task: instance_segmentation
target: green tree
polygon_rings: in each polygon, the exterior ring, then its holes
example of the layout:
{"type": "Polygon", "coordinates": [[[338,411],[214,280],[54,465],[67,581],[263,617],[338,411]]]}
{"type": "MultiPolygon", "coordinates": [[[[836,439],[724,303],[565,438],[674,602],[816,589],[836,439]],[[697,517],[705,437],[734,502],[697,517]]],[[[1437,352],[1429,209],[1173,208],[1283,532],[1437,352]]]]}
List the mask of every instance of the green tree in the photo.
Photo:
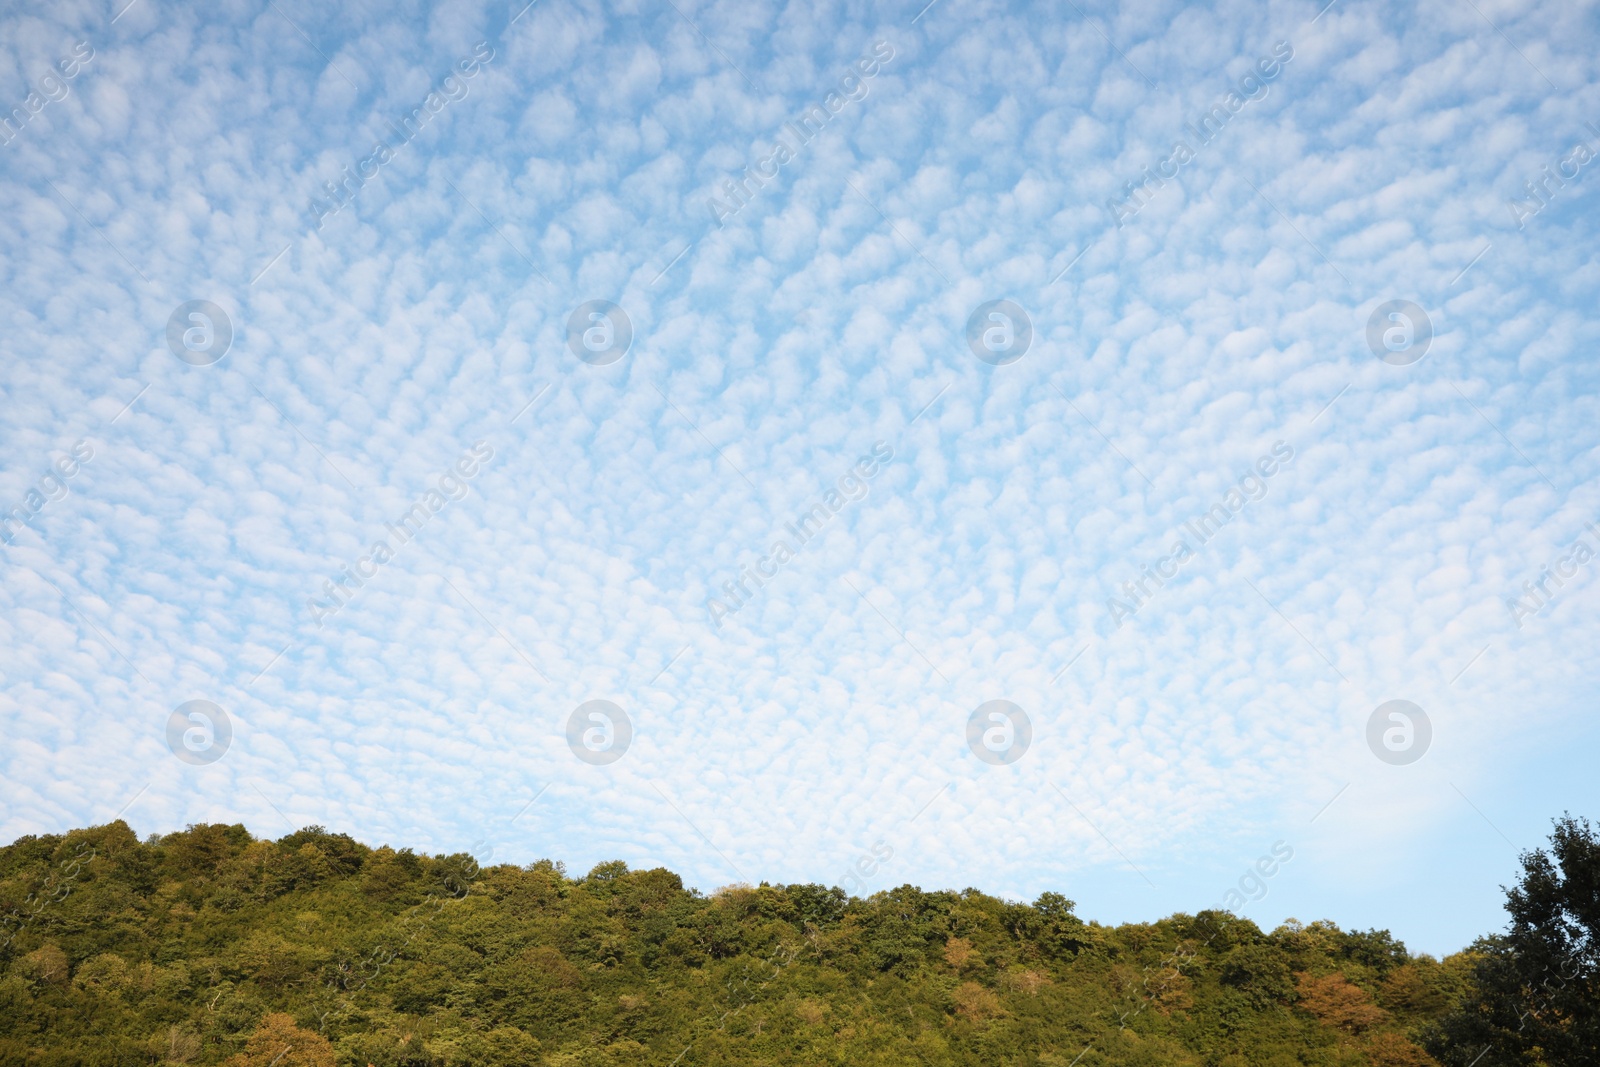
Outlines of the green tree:
{"type": "Polygon", "coordinates": [[[335,1067],[335,1056],[331,1044],[318,1033],[299,1028],[290,1015],[279,1013],[266,1015],[260,1026],[249,1038],[243,1051],[229,1058],[225,1067],[335,1067]]]}
{"type": "MultiPolygon", "coordinates": [[[[270,841],[235,826],[199,826],[141,841],[122,822],[0,846],[0,919],[13,916],[0,943],[0,1067],[228,1067],[575,1067],[926,1064],[949,1067],[1436,1067],[1410,1036],[1473,998],[1480,952],[1414,958],[1387,933],[1289,921],[1272,932],[1217,910],[1113,927],[1080,919],[1067,896],[1046,891],[1030,905],[970,889],[926,891],[907,884],[862,898],[820,885],[734,885],[706,896],[669,871],[603,863],[579,879],[554,862],[480,867],[469,855],[437,856],[363,844],[316,826],[270,841]]],[[[1565,841],[1556,859],[1517,893],[1530,930],[1558,884],[1568,915],[1582,915],[1575,845],[1565,841]]],[[[1560,948],[1584,958],[1592,939],[1573,918],[1560,948]]],[[[1540,1005],[1527,1018],[1571,1018],[1574,1008],[1540,1005]]],[[[1534,1064],[1533,1053],[1492,1062],[1534,1064]]]]}
{"type": "Polygon", "coordinates": [[[1476,942],[1475,987],[1430,1035],[1427,1044],[1435,1057],[1450,1065],[1572,1067],[1600,1065],[1600,838],[1588,822],[1568,816],[1555,821],[1549,848],[1523,853],[1520,883],[1505,891],[1511,920],[1505,933],[1476,942]]]}

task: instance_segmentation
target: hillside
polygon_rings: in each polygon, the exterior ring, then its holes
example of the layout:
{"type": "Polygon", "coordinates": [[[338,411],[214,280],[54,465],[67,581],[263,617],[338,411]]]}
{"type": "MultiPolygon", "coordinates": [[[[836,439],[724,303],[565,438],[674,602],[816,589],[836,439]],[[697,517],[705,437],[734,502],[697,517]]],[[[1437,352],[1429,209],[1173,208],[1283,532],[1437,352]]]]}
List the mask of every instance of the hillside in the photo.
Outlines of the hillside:
{"type": "Polygon", "coordinates": [[[58,836],[25,837],[0,852],[0,1065],[266,1064],[447,1065],[965,1064],[1402,1067],[1431,1064],[1414,1039],[1467,990],[1472,960],[1466,952],[1442,961],[1412,956],[1385,932],[1346,932],[1329,923],[1288,924],[1270,933],[1222,911],[1112,927],[1079,920],[1067,898],[1047,893],[1029,907],[971,890],[926,892],[908,885],[859,900],[817,885],[731,887],[703,896],[666,869],[635,871],[613,862],[573,878],[557,863],[480,868],[466,855],[435,857],[366,846],[315,827],[272,841],[253,838],[242,826],[204,825],[142,842],[121,822],[58,836]]]}

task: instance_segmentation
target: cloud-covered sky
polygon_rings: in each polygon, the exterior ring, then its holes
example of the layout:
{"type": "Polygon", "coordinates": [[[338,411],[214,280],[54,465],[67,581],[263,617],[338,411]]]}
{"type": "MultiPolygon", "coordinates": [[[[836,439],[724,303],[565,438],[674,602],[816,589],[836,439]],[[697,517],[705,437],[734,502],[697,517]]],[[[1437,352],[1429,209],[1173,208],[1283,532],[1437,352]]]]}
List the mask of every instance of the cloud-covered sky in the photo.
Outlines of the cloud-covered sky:
{"type": "Polygon", "coordinates": [[[1020,898],[1060,889],[1091,919],[1141,919],[1228,902],[1267,927],[1292,917],[1389,928],[1418,950],[1449,952],[1503,923],[1500,889],[1559,812],[1595,813],[1600,542],[1596,183],[1600,152],[1596,3],[1495,0],[1065,4],[480,3],[86,2],[13,5],[0,19],[0,323],[0,839],[123,818],[142,833],[234,820],[265,836],[317,822],[367,840],[508,861],[669,865],[706,890],[735,880],[975,887],[1020,898]],[[1294,854],[1264,880],[1246,874],[1279,841],[1294,854]],[[968,721],[997,699],[1019,718],[968,721]]]}

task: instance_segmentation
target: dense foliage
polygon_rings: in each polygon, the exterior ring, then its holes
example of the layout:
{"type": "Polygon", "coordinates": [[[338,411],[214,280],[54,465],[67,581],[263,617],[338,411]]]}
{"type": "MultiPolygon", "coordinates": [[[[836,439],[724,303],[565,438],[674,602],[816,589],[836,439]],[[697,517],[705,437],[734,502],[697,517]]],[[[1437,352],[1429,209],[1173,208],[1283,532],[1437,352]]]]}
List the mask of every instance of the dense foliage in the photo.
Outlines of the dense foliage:
{"type": "Polygon", "coordinates": [[[1556,821],[1550,849],[1523,853],[1521,883],[1507,891],[1507,909],[1512,919],[1505,934],[1480,939],[1474,947],[1474,972],[1469,996],[1429,1035],[1428,1044],[1445,1063],[1462,1067],[1535,1067],[1542,1064],[1600,1066],[1600,839],[1587,821],[1566,817],[1556,821]]]}
{"type": "Polygon", "coordinates": [[[908,885],[859,900],[820,885],[729,887],[709,896],[685,889],[675,873],[606,863],[577,879],[552,862],[480,868],[466,855],[435,857],[366,846],[315,826],[275,841],[254,839],[242,826],[204,825],[142,841],[122,822],[57,836],[25,837],[0,852],[0,1065],[228,1064],[232,1067],[483,1065],[942,1064],[1412,1067],[1435,1063],[1419,1046],[1429,1028],[1479,994],[1472,978],[1481,950],[1441,960],[1413,956],[1387,933],[1291,922],[1270,933],[1223,911],[1112,928],[1080,920],[1066,898],[1048,893],[1026,906],[971,890],[926,892],[908,885]]]}

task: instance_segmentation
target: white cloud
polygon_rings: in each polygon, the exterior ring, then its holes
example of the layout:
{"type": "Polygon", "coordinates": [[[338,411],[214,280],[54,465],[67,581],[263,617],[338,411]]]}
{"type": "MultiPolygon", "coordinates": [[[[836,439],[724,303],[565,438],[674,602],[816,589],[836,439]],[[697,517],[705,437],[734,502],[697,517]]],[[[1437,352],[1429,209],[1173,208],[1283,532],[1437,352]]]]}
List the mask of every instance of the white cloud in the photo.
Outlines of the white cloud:
{"type": "Polygon", "coordinates": [[[305,822],[447,851],[490,837],[503,857],[667,863],[705,887],[743,878],[833,880],[879,838],[896,850],[883,879],[1075,896],[1086,914],[1113,920],[1205,906],[1273,839],[1298,850],[1257,919],[1312,907],[1446,950],[1490,926],[1511,851],[1484,820],[1531,846],[1558,805],[1581,810],[1593,784],[1551,749],[1580,741],[1597,604],[1587,578],[1519,631],[1502,603],[1600,514],[1594,479],[1589,187],[1577,182],[1518,232],[1504,202],[1598,116],[1591,33],[1563,6],[1486,11],[1527,59],[1473,13],[1434,4],[1403,19],[1374,4],[1297,5],[1059,16],[944,0],[918,20],[727,6],[623,12],[540,3],[501,35],[505,15],[442,7],[417,24],[332,9],[196,13],[140,3],[118,21],[88,4],[6,24],[6,76],[23,86],[77,38],[95,41],[95,64],[5,151],[3,500],[20,499],[55,449],[88,435],[97,456],[3,553],[0,837],[126,816],[142,832],[225,818],[273,835],[305,822]],[[725,228],[705,213],[705,194],[879,38],[895,43],[894,62],[725,228]],[[708,626],[705,599],[878,439],[897,454],[873,486],[721,631],[708,626]],[[481,39],[498,50],[482,77],[321,231],[308,232],[305,199],[481,39]],[[1103,204],[1277,39],[1297,49],[1281,78],[1120,232],[1103,204]],[[1121,630],[1110,631],[1105,602],[1280,438],[1298,458],[1121,630]],[[497,452],[485,471],[319,630],[304,602],[479,439],[497,452]],[[1395,695],[1429,710],[1436,748],[1411,768],[1383,766],[1364,749],[1365,717],[1395,695]],[[963,342],[971,308],[1003,295],[1029,309],[1035,347],[1009,368],[979,364],[963,342]],[[971,708],[1002,695],[1029,710],[1035,747],[1013,767],[983,765],[964,748],[971,708]],[[1422,304],[1439,332],[1421,363],[1394,368],[1365,349],[1366,315],[1395,296],[1422,304]],[[565,747],[567,714],[597,696],[629,710],[635,746],[610,768],[580,764],[565,747]],[[566,348],[567,314],[595,297],[620,303],[636,331],[628,357],[606,368],[579,363],[566,348]],[[194,768],[166,752],[167,714],[197,696],[226,707],[236,734],[222,761],[194,768]],[[219,302],[236,329],[222,362],[192,368],[166,350],[166,317],[189,298],[219,302]],[[1436,909],[1389,918],[1374,886],[1432,880],[1436,909]]]}

